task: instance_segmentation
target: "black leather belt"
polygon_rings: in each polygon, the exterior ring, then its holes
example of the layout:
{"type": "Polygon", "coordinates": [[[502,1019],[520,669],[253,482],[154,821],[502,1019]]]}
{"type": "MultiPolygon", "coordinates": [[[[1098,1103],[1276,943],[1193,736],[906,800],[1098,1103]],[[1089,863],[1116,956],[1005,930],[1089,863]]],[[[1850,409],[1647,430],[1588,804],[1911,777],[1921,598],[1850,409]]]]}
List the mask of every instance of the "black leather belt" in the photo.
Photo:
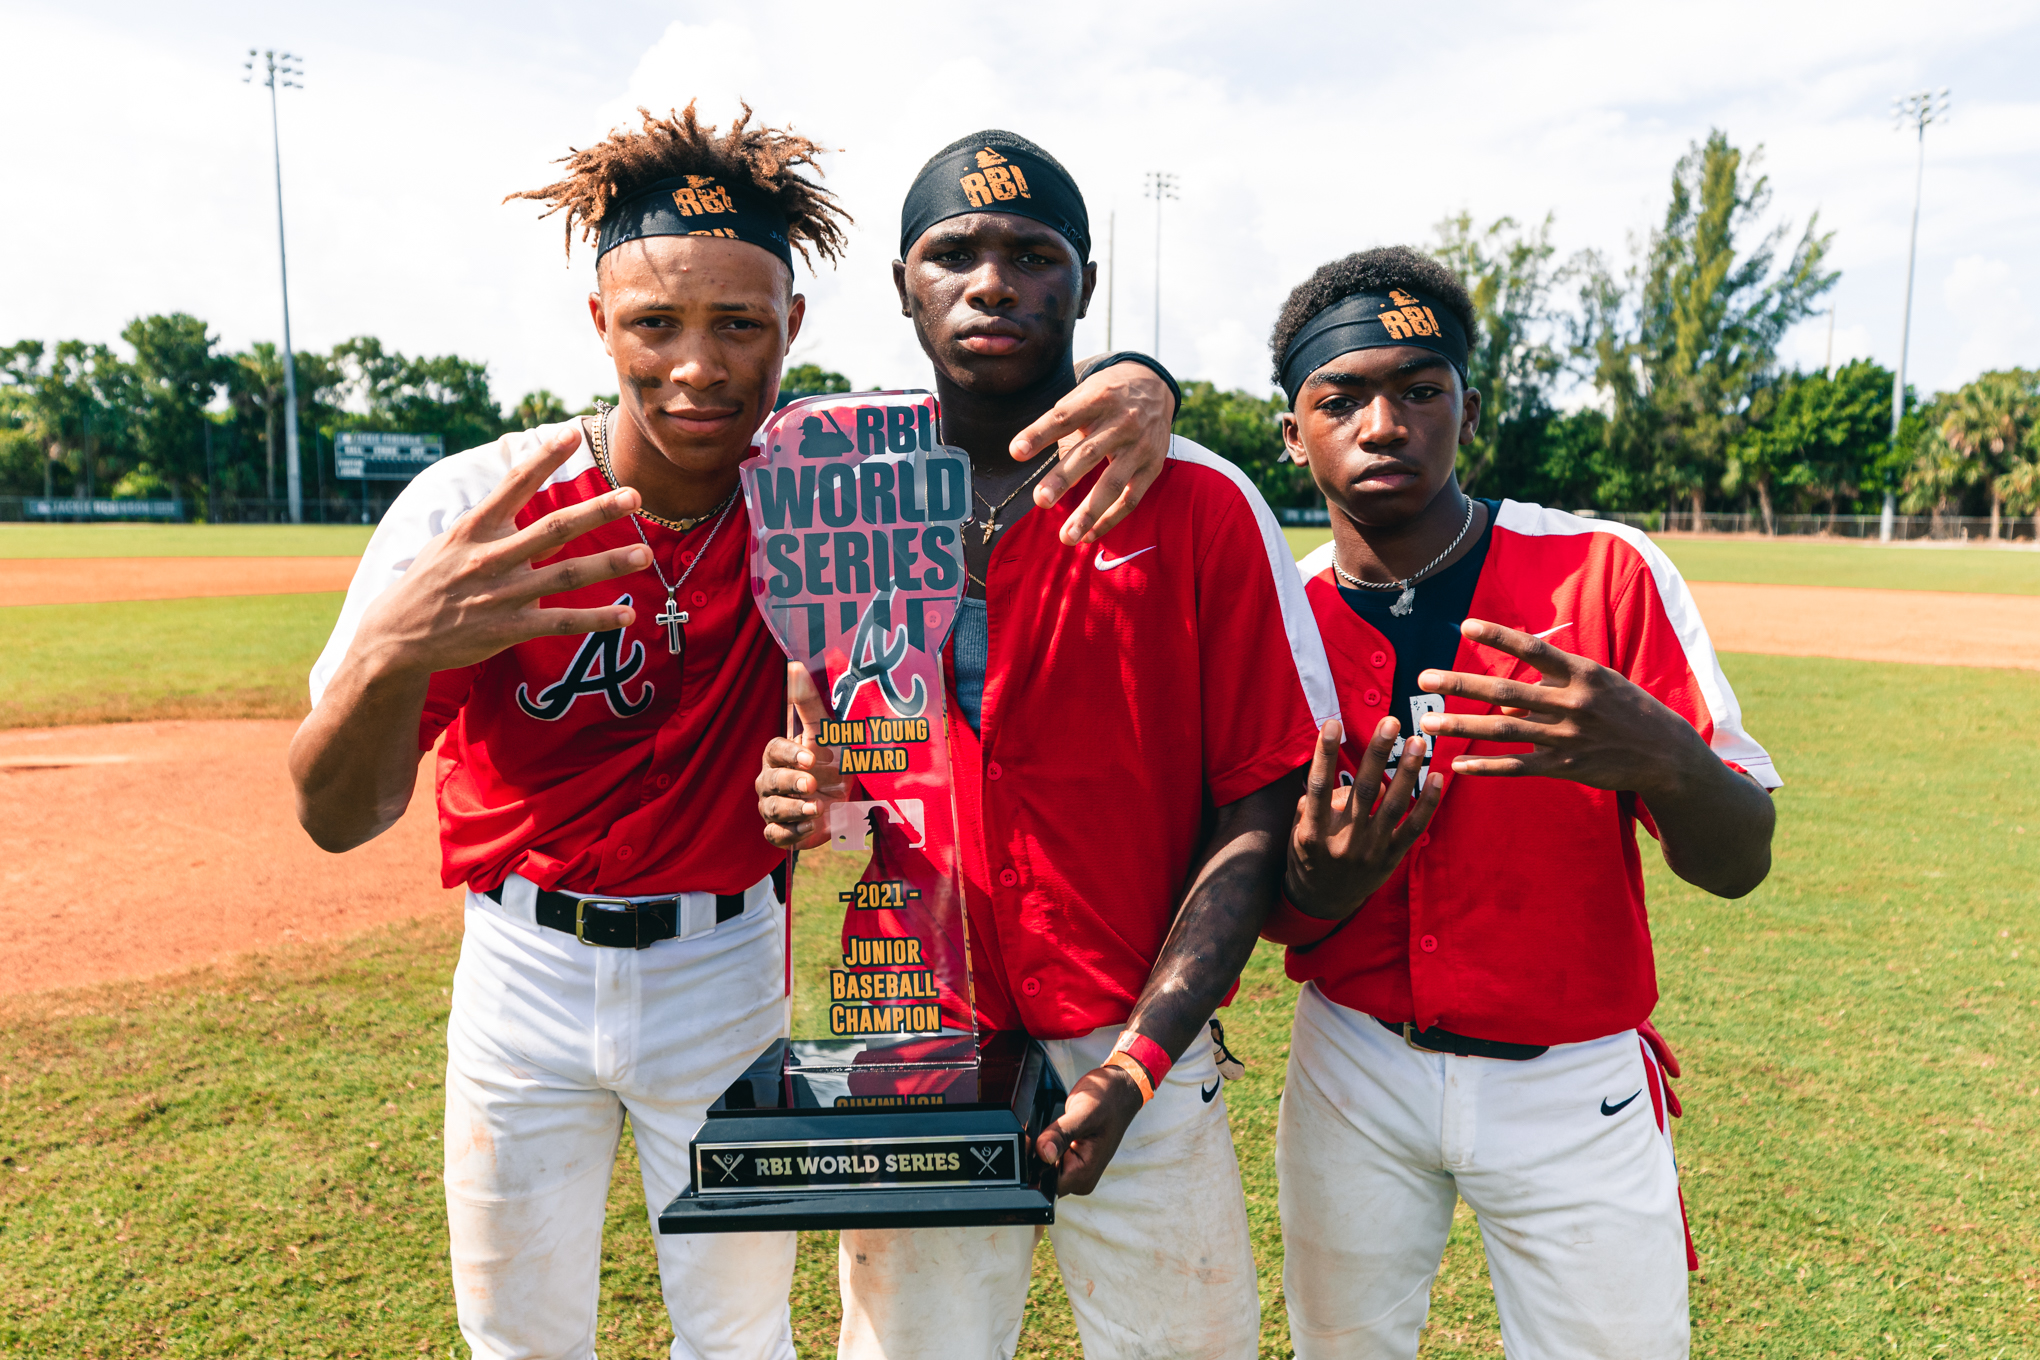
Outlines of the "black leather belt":
{"type": "Polygon", "coordinates": [[[1548,1046],[1507,1043],[1459,1035],[1439,1028],[1418,1029],[1410,1022],[1394,1023],[1377,1018],[1377,1022],[1390,1031],[1401,1036],[1413,1047],[1421,1050],[1459,1056],[1475,1056],[1511,1061],[1522,1061],[1537,1058],[1548,1051],[1548,1046]]]}
{"type": "MultiPolygon", "coordinates": [[[[539,925],[572,935],[583,944],[606,947],[644,949],[653,943],[675,938],[680,932],[679,922],[681,897],[636,901],[610,897],[577,895],[539,889],[536,895],[536,920],[539,925]]],[[[716,922],[720,924],[741,915],[746,907],[744,894],[716,894],[716,922]]],[[[501,905],[503,889],[499,886],[484,895],[501,905]]]]}

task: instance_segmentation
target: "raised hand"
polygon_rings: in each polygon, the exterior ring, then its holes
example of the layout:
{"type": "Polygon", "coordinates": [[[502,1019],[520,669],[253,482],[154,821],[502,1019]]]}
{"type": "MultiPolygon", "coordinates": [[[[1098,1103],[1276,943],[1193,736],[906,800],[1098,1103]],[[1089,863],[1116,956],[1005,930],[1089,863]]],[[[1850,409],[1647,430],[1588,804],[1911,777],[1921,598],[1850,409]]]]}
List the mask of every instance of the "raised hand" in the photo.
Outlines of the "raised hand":
{"type": "Polygon", "coordinates": [[[769,741],[756,787],[767,842],[781,849],[810,849],[825,844],[829,838],[828,813],[830,806],[852,796],[849,781],[841,772],[839,751],[818,741],[822,723],[829,715],[805,665],[788,662],[789,737],[769,741]]]}
{"type": "Polygon", "coordinates": [[[1483,675],[1433,670],[1422,672],[1417,683],[1428,692],[1465,698],[1497,706],[1499,714],[1436,713],[1424,716],[1422,729],[1433,736],[1532,745],[1528,754],[1456,757],[1451,764],[1455,774],[1506,777],[1542,776],[1559,778],[1601,789],[1650,794],[1689,777],[1696,765],[1721,765],[1690,722],[1618,672],[1521,631],[1470,618],[1460,628],[1466,638],[1522,660],[1537,669],[1542,678],[1535,684],[1483,675]]]}
{"type": "Polygon", "coordinates": [[[1418,795],[1417,786],[1427,743],[1422,736],[1412,736],[1404,747],[1395,777],[1382,792],[1382,778],[1400,728],[1395,718],[1383,718],[1364,751],[1354,783],[1346,788],[1338,785],[1338,754],[1343,732],[1339,720],[1329,720],[1321,728],[1306,786],[1292,827],[1284,887],[1289,903],[1307,914],[1332,921],[1350,916],[1388,877],[1431,820],[1442,797],[1442,777],[1432,774],[1418,795]]]}
{"type": "Polygon", "coordinates": [[[1050,410],[1014,437],[1009,448],[1013,458],[1024,463],[1053,445],[1061,445],[1061,458],[1042,477],[1032,494],[1037,507],[1047,509],[1103,460],[1108,464],[1081,504],[1072,512],[1060,531],[1061,542],[1072,546],[1097,540],[1133,511],[1165,466],[1174,416],[1174,397],[1159,376],[1141,364],[1119,363],[1090,374],[1050,410]]]}
{"type": "Polygon", "coordinates": [[[534,569],[533,562],[555,555],[586,532],[632,513],[640,503],[637,491],[626,488],[554,512],[520,530],[514,516],[581,443],[578,423],[548,438],[537,455],[517,465],[487,498],[427,545],[401,579],[370,606],[357,633],[356,649],[374,653],[397,670],[430,673],[476,664],[516,644],[539,636],[580,634],[626,627],[635,617],[632,607],[542,608],[539,599],[644,569],[651,559],[643,544],[576,557],[534,569]]]}

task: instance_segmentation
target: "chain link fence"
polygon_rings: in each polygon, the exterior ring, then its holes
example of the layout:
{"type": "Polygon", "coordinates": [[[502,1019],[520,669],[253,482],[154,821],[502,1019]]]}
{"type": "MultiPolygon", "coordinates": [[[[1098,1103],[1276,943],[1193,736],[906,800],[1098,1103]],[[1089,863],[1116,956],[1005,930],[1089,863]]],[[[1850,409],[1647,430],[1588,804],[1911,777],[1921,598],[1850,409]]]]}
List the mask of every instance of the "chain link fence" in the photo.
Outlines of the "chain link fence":
{"type": "MultiPolygon", "coordinates": [[[[1705,513],[1697,518],[1688,511],[1598,511],[1584,508],[1573,513],[1639,528],[1651,534],[1710,534],[1794,538],[1814,537],[1879,540],[1883,518],[1877,515],[1774,515],[1768,532],[1761,515],[1741,513],[1705,513]]],[[[1993,539],[1993,521],[1987,516],[1932,516],[1902,515],[1892,518],[1892,540],[1990,543],[1993,539]]],[[[1995,541],[2034,545],[2040,538],[2034,518],[2004,516],[1996,522],[1995,541]]],[[[1321,507],[1285,507],[1276,512],[1281,523],[1292,526],[1328,526],[1330,512],[1321,507]]]]}

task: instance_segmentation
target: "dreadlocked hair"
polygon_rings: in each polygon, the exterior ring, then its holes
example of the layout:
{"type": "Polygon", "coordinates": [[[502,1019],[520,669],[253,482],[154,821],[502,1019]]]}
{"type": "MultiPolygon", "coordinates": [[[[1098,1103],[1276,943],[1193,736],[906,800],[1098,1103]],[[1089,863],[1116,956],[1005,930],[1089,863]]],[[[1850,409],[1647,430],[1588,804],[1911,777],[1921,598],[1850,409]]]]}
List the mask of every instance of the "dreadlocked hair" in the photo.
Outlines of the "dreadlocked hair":
{"type": "Polygon", "coordinates": [[[503,201],[535,200],[552,204],[540,219],[564,211],[565,245],[569,258],[577,224],[584,242],[595,239],[610,209],[660,180],[684,174],[709,175],[736,182],[748,181],[787,215],[789,240],[812,270],[815,264],[809,248],[830,262],[840,261],[847,242],[842,227],[853,220],[837,205],[834,194],[795,171],[812,165],[818,175],[824,173],[815,158],[825,148],[787,128],[751,127],[752,110],[748,103],[725,133],[699,121],[694,100],[683,111],[659,118],[640,105],[641,131],[613,130],[603,141],[560,158],[567,176],[542,188],[509,194],[503,201]]]}

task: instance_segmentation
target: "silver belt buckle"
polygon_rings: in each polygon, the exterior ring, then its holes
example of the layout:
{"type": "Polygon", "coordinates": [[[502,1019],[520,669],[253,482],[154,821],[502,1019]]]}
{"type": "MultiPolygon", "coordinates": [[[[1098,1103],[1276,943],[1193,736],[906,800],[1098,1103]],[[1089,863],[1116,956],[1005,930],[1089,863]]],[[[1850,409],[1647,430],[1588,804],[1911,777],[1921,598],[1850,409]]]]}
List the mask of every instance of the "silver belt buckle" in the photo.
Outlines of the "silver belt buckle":
{"type": "Polygon", "coordinates": [[[590,907],[603,911],[636,912],[637,904],[625,899],[591,897],[577,899],[575,932],[577,941],[585,945],[599,945],[599,942],[589,942],[585,936],[585,917],[590,907]]]}

